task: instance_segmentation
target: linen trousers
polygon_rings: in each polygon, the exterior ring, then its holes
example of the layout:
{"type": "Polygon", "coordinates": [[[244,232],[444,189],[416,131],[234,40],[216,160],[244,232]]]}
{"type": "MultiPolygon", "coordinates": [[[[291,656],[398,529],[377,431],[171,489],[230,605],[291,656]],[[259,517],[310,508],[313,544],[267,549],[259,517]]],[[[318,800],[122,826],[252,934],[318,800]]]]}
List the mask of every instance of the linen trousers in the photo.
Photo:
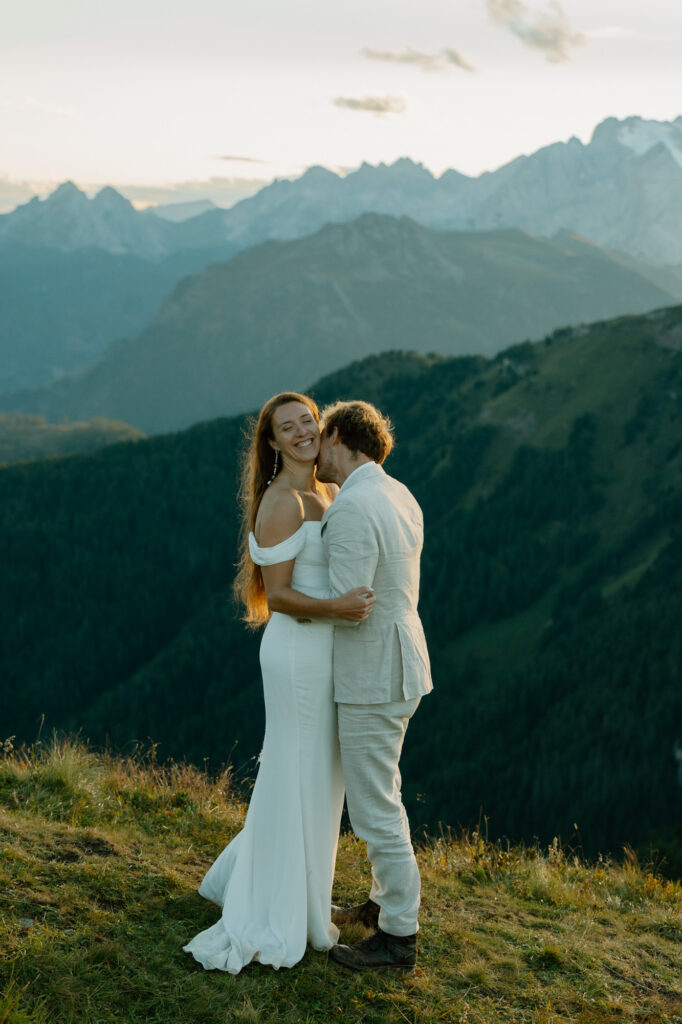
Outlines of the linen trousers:
{"type": "Polygon", "coordinates": [[[417,917],[420,898],[420,877],[411,841],[408,819],[401,799],[401,778],[398,766],[407,726],[422,699],[418,697],[379,704],[338,704],[338,728],[348,813],[353,830],[365,842],[372,869],[371,899],[380,906],[379,928],[394,936],[412,935],[418,931],[417,917]]]}

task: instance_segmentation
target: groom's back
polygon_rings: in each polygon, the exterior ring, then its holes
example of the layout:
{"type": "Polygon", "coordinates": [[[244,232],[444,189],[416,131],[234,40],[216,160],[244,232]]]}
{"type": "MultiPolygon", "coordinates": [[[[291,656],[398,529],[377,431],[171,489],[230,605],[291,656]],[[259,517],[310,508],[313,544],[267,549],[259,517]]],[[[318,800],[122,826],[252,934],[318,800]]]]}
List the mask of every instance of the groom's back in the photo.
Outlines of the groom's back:
{"type": "MultiPolygon", "coordinates": [[[[376,627],[385,616],[394,617],[398,610],[408,610],[416,612],[419,594],[420,559],[423,543],[423,518],[421,509],[409,490],[401,483],[385,473],[373,486],[378,493],[369,496],[365,508],[368,529],[374,534],[379,548],[379,554],[373,586],[377,597],[375,608],[365,625],[376,627]]],[[[363,490],[365,494],[373,484],[369,483],[363,490]]]]}
{"type": "Polygon", "coordinates": [[[342,490],[330,511],[360,523],[363,536],[357,537],[360,547],[367,550],[367,563],[375,566],[371,584],[377,598],[371,616],[354,628],[336,627],[334,645],[334,681],[336,702],[372,704],[425,695],[432,689],[428,654],[423,631],[417,608],[419,594],[420,558],[423,542],[423,516],[417,501],[406,487],[377,467],[377,471],[368,471],[346,495],[342,490]]]}

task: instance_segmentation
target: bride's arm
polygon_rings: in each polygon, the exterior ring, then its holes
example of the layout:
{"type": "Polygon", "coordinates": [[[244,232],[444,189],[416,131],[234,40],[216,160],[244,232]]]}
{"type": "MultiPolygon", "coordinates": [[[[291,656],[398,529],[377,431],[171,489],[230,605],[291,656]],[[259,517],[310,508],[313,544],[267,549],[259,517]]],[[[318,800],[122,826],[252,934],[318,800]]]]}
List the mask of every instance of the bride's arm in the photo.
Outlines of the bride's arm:
{"type": "Polygon", "coordinates": [[[354,622],[362,622],[370,613],[376,598],[365,587],[358,587],[338,597],[330,598],[314,598],[292,588],[291,579],[295,559],[289,561],[261,567],[268,605],[271,611],[281,612],[297,618],[339,618],[354,622]]]}
{"type": "MultiPolygon", "coordinates": [[[[268,605],[271,611],[276,611],[299,618],[339,618],[354,622],[363,621],[371,611],[375,598],[366,586],[358,587],[338,596],[327,598],[314,598],[292,588],[291,581],[295,559],[261,567],[268,605]]],[[[268,514],[263,516],[259,528],[258,543],[264,547],[271,547],[284,541],[301,527],[304,517],[299,498],[285,492],[268,508],[268,514]]]]}

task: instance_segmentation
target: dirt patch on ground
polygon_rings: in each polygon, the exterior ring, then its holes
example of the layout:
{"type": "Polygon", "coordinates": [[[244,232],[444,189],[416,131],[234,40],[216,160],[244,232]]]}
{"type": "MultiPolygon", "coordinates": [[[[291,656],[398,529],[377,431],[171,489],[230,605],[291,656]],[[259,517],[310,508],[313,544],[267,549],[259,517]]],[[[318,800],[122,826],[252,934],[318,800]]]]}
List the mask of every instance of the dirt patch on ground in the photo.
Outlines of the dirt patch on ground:
{"type": "Polygon", "coordinates": [[[107,857],[118,856],[118,852],[114,846],[105,840],[98,837],[90,837],[88,838],[70,838],[55,844],[53,848],[54,857],[53,859],[68,863],[77,861],[89,856],[107,857]]]}

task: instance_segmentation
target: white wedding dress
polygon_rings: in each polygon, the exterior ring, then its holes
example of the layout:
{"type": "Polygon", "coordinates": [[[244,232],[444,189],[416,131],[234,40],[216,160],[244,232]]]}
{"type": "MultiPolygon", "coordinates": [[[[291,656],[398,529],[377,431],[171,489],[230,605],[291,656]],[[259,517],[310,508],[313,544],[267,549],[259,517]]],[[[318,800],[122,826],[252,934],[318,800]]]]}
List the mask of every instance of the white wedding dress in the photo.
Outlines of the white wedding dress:
{"type": "MultiPolygon", "coordinates": [[[[308,940],[315,949],[328,949],[338,940],[338,930],[331,922],[331,893],[344,792],[332,684],[333,624],[321,619],[300,623],[295,618],[275,612],[266,626],[260,648],[266,716],[265,734],[259,769],[243,829],[222,852],[204,877],[199,893],[223,908],[221,918],[182,947],[207,969],[217,969],[236,974],[253,959],[276,968],[293,966],[303,957],[308,940]]],[[[250,552],[256,564],[269,565],[295,558],[291,587],[312,596],[328,597],[328,572],[319,522],[307,521],[288,539],[270,548],[259,547],[252,533],[249,537],[250,552]]]]}

